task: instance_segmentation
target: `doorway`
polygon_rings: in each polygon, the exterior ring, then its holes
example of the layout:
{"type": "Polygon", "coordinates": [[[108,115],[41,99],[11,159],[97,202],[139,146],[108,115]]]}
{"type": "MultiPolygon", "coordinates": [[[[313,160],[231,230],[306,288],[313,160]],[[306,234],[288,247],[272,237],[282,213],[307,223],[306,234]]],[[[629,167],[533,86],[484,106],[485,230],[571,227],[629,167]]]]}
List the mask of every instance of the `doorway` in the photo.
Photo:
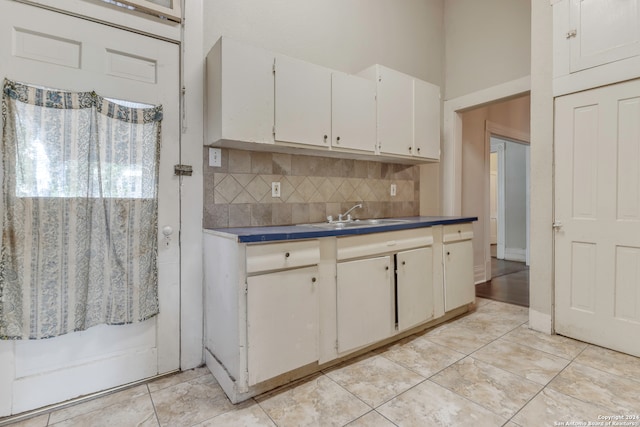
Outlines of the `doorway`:
{"type": "Polygon", "coordinates": [[[493,299],[497,299],[525,306],[528,306],[529,273],[528,268],[529,226],[529,193],[528,189],[529,177],[528,159],[529,155],[529,145],[498,136],[490,135],[489,198],[489,211],[490,231],[488,243],[491,263],[489,280],[477,286],[477,294],[493,299]]]}
{"type": "MultiPolygon", "coordinates": [[[[515,97],[496,101],[456,113],[460,121],[461,141],[460,154],[461,214],[477,216],[479,220],[474,223],[474,272],[477,295],[528,306],[528,270],[525,279],[519,282],[519,287],[523,290],[517,298],[512,298],[508,295],[512,289],[508,288],[509,284],[503,284],[502,289],[498,288],[496,279],[512,270],[492,272],[492,264],[498,259],[518,262],[520,271],[527,260],[527,225],[526,183],[527,157],[530,119],[529,108],[530,98],[528,94],[515,97]],[[491,255],[492,225],[490,204],[491,170],[491,138],[502,140],[504,145],[504,162],[504,170],[510,173],[517,172],[521,174],[522,187],[518,190],[503,188],[505,207],[511,202],[516,202],[519,220],[515,221],[507,220],[507,215],[498,216],[497,207],[494,216],[496,255],[493,259],[491,255]],[[507,162],[507,155],[518,153],[519,164],[515,166],[507,162]],[[509,230],[515,226],[521,231],[519,238],[511,241],[509,230]],[[505,218],[504,225],[499,227],[498,217],[505,218]],[[504,241],[498,256],[498,240],[504,241]],[[507,147],[513,148],[511,153],[507,151],[507,147]]],[[[511,182],[513,178],[504,178],[503,182],[511,182]]],[[[498,173],[496,168],[496,188],[498,183],[498,173]]]]}

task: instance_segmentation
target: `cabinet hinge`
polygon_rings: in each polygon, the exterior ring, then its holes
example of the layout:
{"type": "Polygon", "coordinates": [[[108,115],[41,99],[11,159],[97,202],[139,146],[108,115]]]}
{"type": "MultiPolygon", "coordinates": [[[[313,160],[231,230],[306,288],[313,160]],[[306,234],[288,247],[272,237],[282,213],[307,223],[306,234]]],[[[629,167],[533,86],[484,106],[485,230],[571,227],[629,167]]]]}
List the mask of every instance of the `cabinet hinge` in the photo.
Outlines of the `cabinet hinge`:
{"type": "Polygon", "coordinates": [[[248,293],[248,285],[245,281],[244,288],[244,292],[246,296],[248,293]]]}
{"type": "Polygon", "coordinates": [[[338,348],[338,341],[336,338],[335,345],[335,349],[337,352],[338,348]]]}
{"type": "Polygon", "coordinates": [[[275,137],[276,133],[276,129],[274,125],[272,128],[272,133],[275,137]]]}
{"type": "Polygon", "coordinates": [[[272,65],[272,71],[275,75],[276,69],[276,60],[275,57],[272,65]]]}

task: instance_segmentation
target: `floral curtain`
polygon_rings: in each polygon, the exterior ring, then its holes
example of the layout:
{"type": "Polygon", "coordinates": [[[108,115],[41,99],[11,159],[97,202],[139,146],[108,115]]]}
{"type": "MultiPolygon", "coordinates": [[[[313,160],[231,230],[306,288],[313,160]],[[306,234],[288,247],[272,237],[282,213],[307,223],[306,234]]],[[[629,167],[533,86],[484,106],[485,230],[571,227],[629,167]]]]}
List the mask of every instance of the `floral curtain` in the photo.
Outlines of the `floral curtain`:
{"type": "Polygon", "coordinates": [[[124,324],[142,321],[158,314],[157,279],[157,195],[162,107],[134,105],[106,99],[92,92],[67,92],[41,88],[5,80],[2,95],[2,115],[1,170],[3,195],[0,210],[2,217],[2,243],[0,257],[0,339],[41,339],[83,330],[98,324],[124,324]]]}

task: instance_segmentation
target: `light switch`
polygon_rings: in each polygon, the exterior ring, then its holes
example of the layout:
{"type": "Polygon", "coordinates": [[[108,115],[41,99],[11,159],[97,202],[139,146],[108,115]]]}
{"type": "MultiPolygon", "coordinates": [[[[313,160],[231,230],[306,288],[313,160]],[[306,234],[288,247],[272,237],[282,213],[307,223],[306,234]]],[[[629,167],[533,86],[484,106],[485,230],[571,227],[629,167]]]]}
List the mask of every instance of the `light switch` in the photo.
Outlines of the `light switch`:
{"type": "Polygon", "coordinates": [[[219,148],[209,148],[209,166],[214,167],[221,167],[221,149],[219,148]]]}
{"type": "Polygon", "coordinates": [[[280,197],[281,193],[281,191],[280,182],[273,182],[271,183],[272,189],[272,197],[275,198],[280,197]]]}

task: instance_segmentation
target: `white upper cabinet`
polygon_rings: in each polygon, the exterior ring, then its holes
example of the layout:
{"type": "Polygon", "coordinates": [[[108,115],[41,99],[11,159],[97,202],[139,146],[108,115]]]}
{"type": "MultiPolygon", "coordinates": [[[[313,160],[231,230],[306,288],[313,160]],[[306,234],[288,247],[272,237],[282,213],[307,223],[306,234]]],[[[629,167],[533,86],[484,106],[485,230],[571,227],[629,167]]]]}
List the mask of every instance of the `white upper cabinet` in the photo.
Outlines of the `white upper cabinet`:
{"type": "Polygon", "coordinates": [[[639,77],[640,61],[640,0],[560,0],[553,4],[553,32],[554,54],[553,59],[554,95],[558,96],[639,77]]]}
{"type": "Polygon", "coordinates": [[[379,153],[385,155],[397,155],[439,160],[440,152],[440,91],[439,87],[405,74],[380,65],[374,65],[359,74],[377,82],[377,148],[379,153]]]}
{"type": "Polygon", "coordinates": [[[331,135],[331,70],[314,64],[281,55],[277,55],[275,65],[275,140],[284,142],[329,147],[331,135]]]}
{"type": "Polygon", "coordinates": [[[217,143],[222,140],[273,144],[274,93],[273,70],[275,55],[271,52],[225,37],[218,40],[207,56],[206,62],[207,72],[207,120],[205,144],[217,143]]]}
{"type": "Polygon", "coordinates": [[[370,156],[371,160],[381,155],[388,158],[400,156],[406,159],[421,160],[440,160],[440,91],[438,87],[377,64],[357,75],[351,75],[246,44],[223,36],[214,45],[207,56],[206,65],[207,69],[206,126],[205,145],[218,145],[247,149],[255,148],[250,144],[270,144],[273,151],[290,152],[297,148],[306,148],[322,152],[337,151],[346,157],[370,156]]]}
{"type": "Polygon", "coordinates": [[[414,102],[413,119],[414,123],[413,127],[414,133],[413,137],[414,143],[413,155],[430,159],[440,159],[440,88],[437,86],[418,79],[414,79],[414,102]]]}
{"type": "Polygon", "coordinates": [[[374,65],[361,73],[376,82],[377,88],[377,133],[378,151],[383,154],[392,154],[410,156],[412,152],[413,142],[412,120],[413,88],[413,77],[379,65],[374,65]]]}
{"type": "Polygon", "coordinates": [[[571,26],[566,36],[569,40],[571,52],[571,72],[579,71],[588,68],[639,55],[640,51],[640,13],[639,0],[572,0],[570,12],[571,26]]]}
{"type": "Polygon", "coordinates": [[[331,92],[332,106],[331,110],[332,114],[332,147],[341,148],[374,152],[376,141],[376,87],[375,82],[361,77],[335,71],[332,75],[331,92]]]}

